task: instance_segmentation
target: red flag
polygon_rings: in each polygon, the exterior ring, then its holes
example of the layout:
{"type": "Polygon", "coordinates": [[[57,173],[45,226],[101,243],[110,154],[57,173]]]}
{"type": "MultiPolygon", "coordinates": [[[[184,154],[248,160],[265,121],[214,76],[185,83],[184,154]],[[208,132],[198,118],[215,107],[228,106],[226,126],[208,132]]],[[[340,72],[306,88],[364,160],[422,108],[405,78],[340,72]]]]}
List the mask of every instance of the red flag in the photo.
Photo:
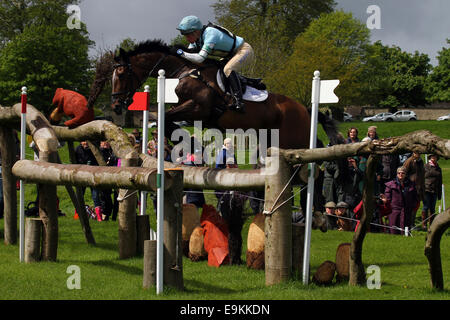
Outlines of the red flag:
{"type": "Polygon", "coordinates": [[[133,97],[133,102],[128,108],[128,110],[143,111],[144,111],[148,110],[149,102],[149,93],[145,92],[136,92],[133,97]]]}

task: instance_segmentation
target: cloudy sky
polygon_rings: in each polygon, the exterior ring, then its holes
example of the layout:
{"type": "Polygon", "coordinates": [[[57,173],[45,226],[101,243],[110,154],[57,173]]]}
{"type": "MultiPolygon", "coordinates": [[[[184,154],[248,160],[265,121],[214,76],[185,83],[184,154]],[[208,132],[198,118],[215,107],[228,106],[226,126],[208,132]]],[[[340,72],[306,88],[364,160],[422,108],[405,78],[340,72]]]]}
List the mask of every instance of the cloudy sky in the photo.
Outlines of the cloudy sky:
{"type": "MultiPolygon", "coordinates": [[[[117,0],[83,0],[80,6],[81,12],[81,19],[87,26],[91,39],[95,41],[97,49],[113,49],[119,44],[121,40],[128,37],[139,41],[143,40],[160,38],[168,42],[178,35],[176,27],[184,15],[197,15],[206,24],[208,20],[214,22],[214,13],[211,6],[216,0],[117,0]]],[[[372,25],[375,20],[371,19],[374,11],[367,12],[368,7],[374,5],[379,8],[379,29],[371,29],[372,41],[381,40],[384,45],[396,45],[409,52],[417,51],[428,54],[433,64],[437,63],[435,58],[437,54],[446,44],[445,38],[450,38],[450,20],[448,16],[450,12],[450,0],[336,0],[338,9],[353,13],[354,17],[359,19],[366,25],[368,18],[372,25]]]]}

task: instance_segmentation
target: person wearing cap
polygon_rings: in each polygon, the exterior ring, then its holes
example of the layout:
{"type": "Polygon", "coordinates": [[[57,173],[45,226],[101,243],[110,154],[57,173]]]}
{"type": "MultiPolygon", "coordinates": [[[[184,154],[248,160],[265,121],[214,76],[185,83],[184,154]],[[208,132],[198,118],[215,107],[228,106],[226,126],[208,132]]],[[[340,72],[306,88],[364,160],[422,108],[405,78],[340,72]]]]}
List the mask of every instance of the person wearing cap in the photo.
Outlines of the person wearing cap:
{"type": "Polygon", "coordinates": [[[349,207],[347,203],[342,201],[336,205],[336,216],[338,216],[337,222],[337,226],[339,231],[352,231],[353,229],[351,220],[350,220],[346,218],[350,218],[348,213],[348,209],[349,207]],[[343,218],[338,218],[341,217],[343,218]]]}
{"type": "Polygon", "coordinates": [[[201,63],[209,56],[224,58],[228,60],[223,69],[223,72],[228,80],[236,111],[245,112],[241,85],[237,73],[240,69],[254,57],[254,53],[252,47],[241,37],[235,35],[224,28],[213,24],[203,25],[198,17],[191,15],[183,18],[177,28],[190,44],[188,49],[192,49],[192,53],[183,51],[181,48],[176,51],[180,56],[194,63],[201,63]]]}
{"type": "Polygon", "coordinates": [[[431,224],[434,218],[436,202],[441,199],[442,195],[442,171],[438,163],[439,158],[436,154],[431,154],[427,164],[425,164],[425,181],[424,183],[425,187],[425,191],[423,203],[422,216],[422,228],[425,229],[427,228],[427,223],[431,224]]]}
{"type": "Polygon", "coordinates": [[[336,206],[335,202],[331,201],[330,201],[325,204],[325,214],[327,221],[327,229],[332,230],[337,229],[337,225],[336,221],[337,221],[335,214],[335,210],[336,206]]]}
{"type": "Polygon", "coordinates": [[[370,140],[370,141],[374,140],[378,140],[379,138],[377,134],[377,127],[375,126],[370,126],[368,129],[367,136],[370,140]]]}
{"type": "Polygon", "coordinates": [[[412,212],[416,207],[419,200],[419,197],[414,183],[410,181],[406,175],[406,170],[402,167],[397,167],[397,177],[394,179],[386,183],[386,187],[384,193],[387,200],[390,204],[391,212],[388,216],[390,231],[391,234],[402,234],[405,227],[409,226],[412,212]]]}

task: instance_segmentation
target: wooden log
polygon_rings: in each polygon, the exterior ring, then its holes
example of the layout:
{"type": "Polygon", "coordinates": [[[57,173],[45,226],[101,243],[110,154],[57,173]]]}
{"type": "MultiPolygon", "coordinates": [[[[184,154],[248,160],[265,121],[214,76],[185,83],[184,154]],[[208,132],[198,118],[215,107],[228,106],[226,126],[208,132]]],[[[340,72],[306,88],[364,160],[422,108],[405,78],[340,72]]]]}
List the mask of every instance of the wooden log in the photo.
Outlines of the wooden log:
{"type": "Polygon", "coordinates": [[[25,240],[24,257],[24,261],[27,263],[37,262],[41,260],[41,247],[43,228],[43,221],[39,218],[27,218],[25,228],[25,240]]]}
{"type": "Polygon", "coordinates": [[[150,240],[150,224],[149,215],[144,214],[146,215],[137,215],[136,219],[137,235],[137,242],[136,251],[137,255],[141,255],[144,254],[144,244],[146,240],[150,240]]]}
{"type": "Polygon", "coordinates": [[[442,213],[437,215],[433,221],[428,231],[426,241],[424,253],[427,258],[429,265],[429,270],[431,278],[431,284],[432,288],[439,290],[444,290],[444,284],[442,268],[440,249],[440,243],[442,236],[446,230],[450,227],[450,208],[446,208],[448,209],[442,213]]]}
{"type": "Polygon", "coordinates": [[[189,255],[189,243],[191,235],[193,231],[196,227],[200,226],[200,218],[197,207],[193,204],[184,203],[182,206],[182,247],[183,253],[187,258],[189,255]]]}
{"type": "Polygon", "coordinates": [[[266,174],[265,200],[264,211],[268,213],[265,222],[265,283],[267,286],[290,280],[292,265],[292,232],[291,203],[287,200],[292,193],[292,189],[289,182],[290,174],[289,167],[282,157],[271,156],[266,158],[267,167],[272,168],[278,163],[278,170],[273,174],[266,174]],[[279,206],[283,201],[287,201],[284,205],[279,206]]]}
{"type": "Polygon", "coordinates": [[[374,196],[374,185],[377,162],[378,159],[374,156],[370,155],[367,161],[366,170],[364,177],[363,202],[363,211],[358,228],[354,234],[350,250],[349,273],[349,285],[366,285],[366,278],[365,269],[362,260],[362,251],[364,238],[370,226],[370,221],[372,221],[373,213],[375,209],[374,196]]]}
{"type": "Polygon", "coordinates": [[[152,286],[156,286],[156,262],[157,258],[156,254],[157,250],[157,240],[144,240],[144,247],[143,270],[143,288],[147,289],[152,286]]]}
{"type": "Polygon", "coordinates": [[[182,291],[184,289],[182,255],[183,257],[182,246],[182,207],[183,185],[183,170],[179,169],[164,169],[173,179],[173,183],[170,189],[164,192],[164,221],[163,225],[164,231],[164,284],[182,291]]]}
{"type": "MultiPolygon", "coordinates": [[[[106,189],[117,188],[137,190],[156,191],[156,169],[133,167],[112,167],[94,166],[75,164],[63,164],[26,160],[18,160],[12,168],[14,175],[31,183],[36,183],[66,185],[74,185],[83,187],[106,188],[106,189]]],[[[165,188],[169,189],[172,182],[170,176],[167,176],[165,188]]]]}
{"type": "Polygon", "coordinates": [[[265,266],[264,260],[265,256],[264,252],[265,234],[264,230],[265,226],[265,222],[266,216],[261,213],[257,213],[250,224],[247,239],[247,243],[246,262],[248,268],[260,270],[264,270],[265,266]]]}
{"type": "MultiPolygon", "coordinates": [[[[83,191],[81,186],[75,186],[75,193],[76,197],[74,199],[71,190],[72,190],[72,186],[66,186],[73,203],[79,217],[80,223],[87,242],[89,244],[95,245],[96,244],[94,236],[90,227],[88,215],[86,211],[83,191]]],[[[77,163],[74,146],[72,141],[68,141],[67,143],[69,154],[70,161],[74,164],[77,163]]]]}
{"type": "MultiPolygon", "coordinates": [[[[56,261],[57,257],[58,239],[58,225],[57,202],[57,189],[56,185],[48,184],[39,184],[38,191],[39,189],[39,215],[43,222],[44,232],[42,248],[42,259],[45,261],[56,261]]],[[[39,151],[39,161],[56,162],[57,158],[57,152],[47,152],[39,151]]]]}
{"type": "Polygon", "coordinates": [[[336,280],[339,281],[344,281],[348,279],[349,279],[350,259],[350,251],[351,243],[343,243],[338,246],[336,253],[336,267],[337,275],[336,280]]]}
{"type": "Polygon", "coordinates": [[[303,265],[304,249],[304,245],[305,225],[298,223],[292,223],[292,269],[294,277],[298,279],[302,279],[303,273],[303,265]]]}
{"type": "Polygon", "coordinates": [[[208,254],[207,253],[204,247],[204,231],[202,227],[198,225],[193,231],[190,238],[189,243],[189,252],[188,256],[190,260],[195,262],[207,259],[208,254]]]}
{"type": "Polygon", "coordinates": [[[13,130],[1,125],[0,130],[1,175],[3,188],[4,216],[4,243],[8,245],[17,243],[17,202],[16,177],[13,176],[12,172],[12,168],[16,160],[16,144],[13,130]]]}
{"type": "MultiPolygon", "coordinates": [[[[137,200],[137,191],[135,190],[119,189],[119,195],[122,199],[119,203],[118,217],[119,245],[118,243],[119,251],[119,259],[125,259],[136,256],[137,250],[136,214],[137,200]]],[[[126,158],[122,159],[122,165],[131,167],[137,165],[137,152],[132,152],[126,156],[126,158]]]]}
{"type": "Polygon", "coordinates": [[[336,265],[334,262],[327,260],[321,264],[315,273],[312,279],[313,282],[319,285],[331,285],[335,275],[336,269],[336,265]]]}

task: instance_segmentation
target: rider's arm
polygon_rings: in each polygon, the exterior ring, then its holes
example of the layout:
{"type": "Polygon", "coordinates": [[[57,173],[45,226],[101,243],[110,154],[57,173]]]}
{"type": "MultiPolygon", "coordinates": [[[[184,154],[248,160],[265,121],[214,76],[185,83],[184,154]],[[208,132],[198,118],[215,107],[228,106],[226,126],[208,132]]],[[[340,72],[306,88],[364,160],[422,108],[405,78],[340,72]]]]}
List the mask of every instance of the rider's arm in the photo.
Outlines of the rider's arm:
{"type": "Polygon", "coordinates": [[[188,60],[195,63],[202,63],[207,57],[208,56],[208,52],[202,49],[199,53],[189,53],[182,51],[184,50],[179,49],[177,52],[179,55],[188,60]]]}

